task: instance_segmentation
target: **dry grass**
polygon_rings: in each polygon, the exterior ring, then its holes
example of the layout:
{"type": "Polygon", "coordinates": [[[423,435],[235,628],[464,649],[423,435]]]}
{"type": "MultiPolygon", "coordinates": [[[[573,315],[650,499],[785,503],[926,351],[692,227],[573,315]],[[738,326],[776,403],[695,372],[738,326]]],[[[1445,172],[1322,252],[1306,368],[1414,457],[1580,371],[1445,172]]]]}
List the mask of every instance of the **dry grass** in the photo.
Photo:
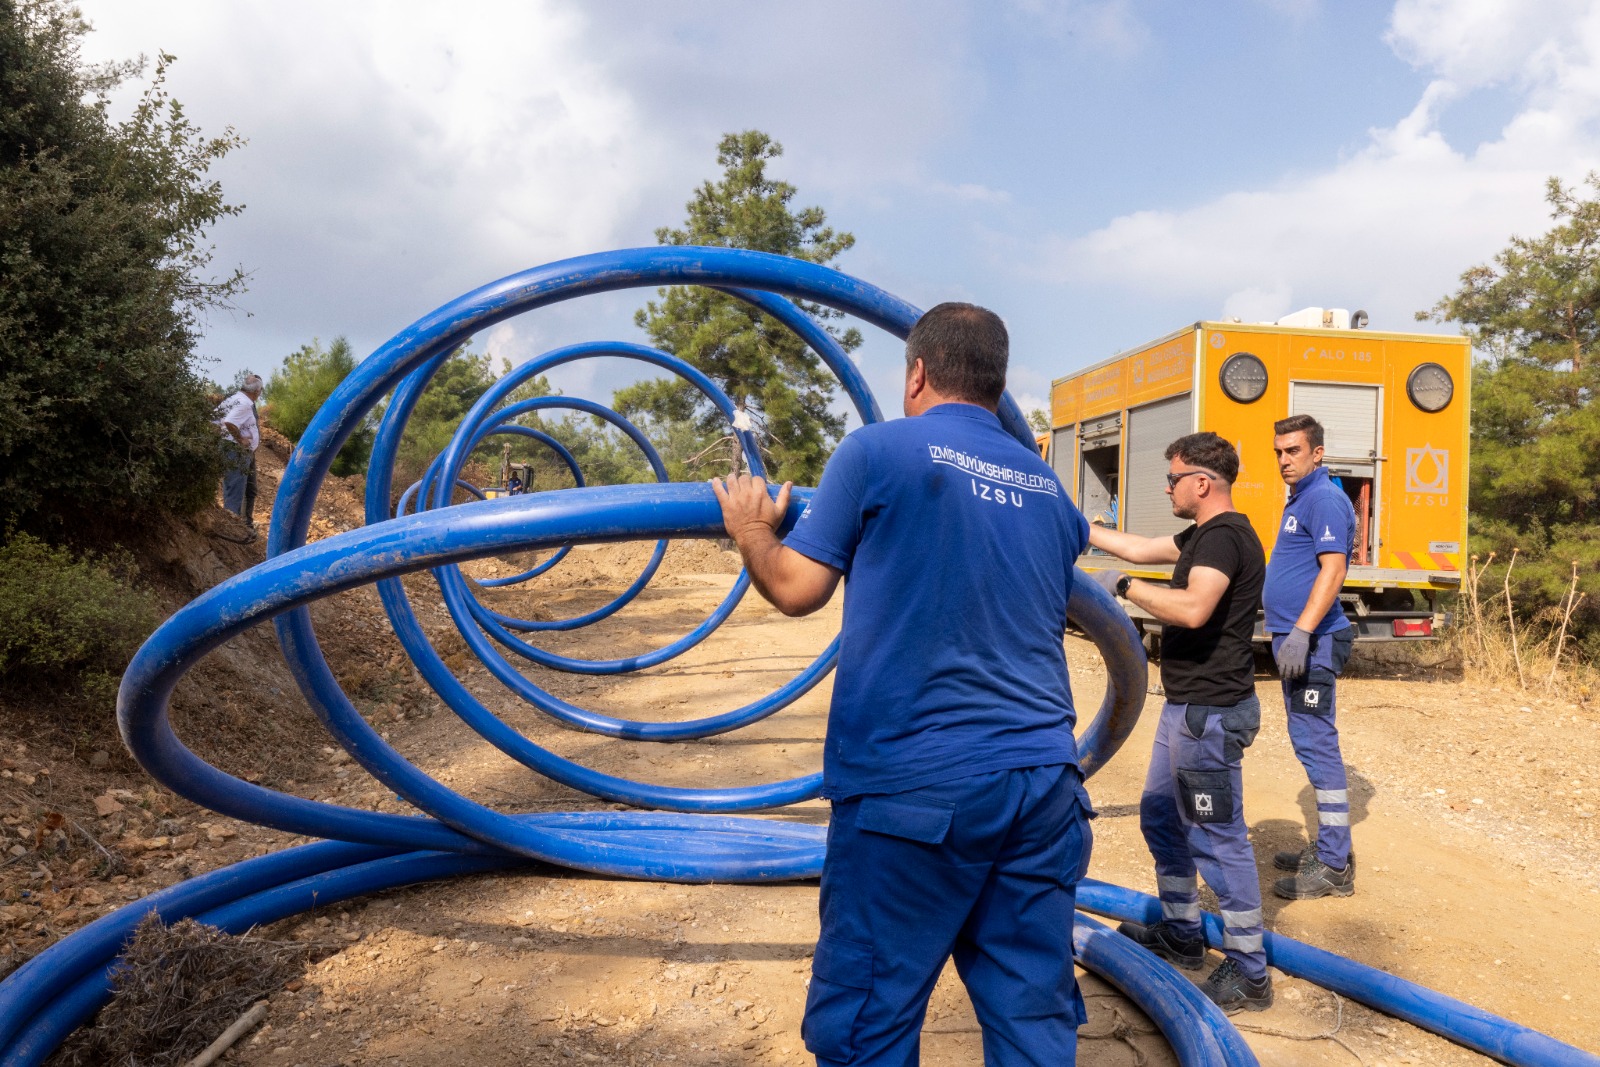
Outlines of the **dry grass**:
{"type": "Polygon", "coordinates": [[[1571,588],[1560,603],[1528,617],[1517,609],[1510,587],[1510,575],[1518,556],[1515,549],[1499,588],[1485,587],[1483,579],[1496,554],[1483,560],[1473,555],[1461,591],[1459,619],[1452,638],[1469,677],[1489,683],[1557,696],[1585,705],[1600,691],[1600,670],[1579,658],[1568,638],[1568,621],[1585,595],[1577,591],[1578,570],[1574,562],[1571,588]]]}
{"type": "Polygon", "coordinates": [[[57,1067],[164,1067],[185,1062],[200,1052],[252,1004],[274,992],[303,971],[307,957],[316,947],[305,943],[268,941],[248,935],[234,936],[187,918],[169,927],[152,911],[134,932],[113,975],[113,997],[91,1024],[77,1031],[50,1060],[57,1067]]]}

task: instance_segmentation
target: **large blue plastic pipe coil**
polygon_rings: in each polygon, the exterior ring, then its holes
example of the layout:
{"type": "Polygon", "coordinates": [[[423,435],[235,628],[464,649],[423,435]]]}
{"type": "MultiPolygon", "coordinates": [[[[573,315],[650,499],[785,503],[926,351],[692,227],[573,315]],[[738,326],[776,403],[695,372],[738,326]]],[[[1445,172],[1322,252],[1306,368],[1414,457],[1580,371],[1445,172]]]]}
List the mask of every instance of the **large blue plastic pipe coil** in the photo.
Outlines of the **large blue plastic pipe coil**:
{"type": "MultiPolygon", "coordinates": [[[[507,725],[461,683],[429,642],[399,578],[430,569],[469,651],[518,698],[566,725],[616,738],[673,743],[733,731],[778,713],[827,677],[838,656],[837,636],[812,664],[771,693],[742,707],[682,723],[623,720],[558,698],[519,672],[518,661],[575,673],[615,675],[664,664],[710,637],[749,591],[745,573],[701,625],[659,649],[618,660],[587,660],[550,652],[534,640],[540,632],[578,629],[620,612],[650,583],[671,539],[723,536],[719,507],[708,485],[673,482],[649,439],[618,412],[579,397],[510,398],[535,376],[578,359],[622,357],[679,375],[723,413],[751,471],[764,472],[756,436],[733,427],[735,404],[711,379],[677,357],[633,343],[599,342],[558,348],[511,371],[470,410],[447,447],[393,508],[393,468],[402,433],[419,397],[444,361],[472,336],[509,317],[575,297],[628,288],[699,284],[743,300],[794,332],[833,371],[863,424],[884,416],[856,366],[801,302],[834,308],[903,339],[921,313],[915,306],[839,271],[788,258],[721,248],[660,247],[616,251],[553,263],[502,279],[452,301],[409,326],[358,365],[314,417],[285,469],[272,517],[266,561],[205,593],[170,617],[139,650],[122,680],[117,711],[122,738],[142,767],[171,790],[221,814],[325,841],[253,859],[188,880],[112,912],[41,953],[0,984],[0,1064],[38,1064],[109,998],[111,969],[132,929],[152,910],[170,922],[189,916],[234,932],[379,890],[454,875],[546,864],[613,877],[693,882],[764,882],[817,878],[824,857],[825,829],[748,815],[817,797],[820,774],[740,788],[670,787],[603,774],[554,754],[507,725]],[[302,694],[339,746],[420,813],[405,817],[310,801],[240,780],[206,763],[185,746],[169,725],[168,706],[176,682],[208,651],[269,619],[302,694]],[[396,634],[421,676],[452,711],[488,742],[541,776],[635,810],[508,815],[482,806],[423,773],[373,731],[340,688],[322,653],[306,606],[315,599],[374,583],[396,634]],[[523,574],[477,582],[485,588],[515,584],[552,571],[574,545],[640,540],[657,542],[639,575],[610,605],[567,620],[518,620],[482,605],[457,565],[473,559],[538,549],[556,554],[523,574]],[[514,420],[547,408],[573,410],[608,421],[640,449],[658,481],[644,485],[589,486],[575,456],[554,437],[514,420]],[[578,488],[491,499],[461,479],[467,457],[484,438],[510,433],[550,448],[578,488]],[[340,446],[387,397],[367,475],[365,526],[308,545],[306,536],[317,495],[340,446]],[[453,505],[459,487],[480,499],[453,505]]],[[[1277,935],[1267,935],[1273,965],[1511,1064],[1600,1067],[1597,1057],[1400,979],[1277,935]]],[[[1093,919],[1081,915],[1070,937],[1079,962],[1123,991],[1158,1024],[1184,1067],[1256,1064],[1239,1034],[1188,978],[1093,919]]],[[[1137,634],[1114,600],[1091,581],[1072,586],[1068,616],[1092,638],[1108,669],[1107,696],[1079,741],[1086,776],[1103,767],[1132,732],[1144,703],[1147,665],[1137,634]]],[[[1152,921],[1160,905],[1145,895],[1086,880],[1079,907],[1119,918],[1152,921]]],[[[1009,393],[999,409],[1004,427],[1031,448],[1033,434],[1009,393]]],[[[790,501],[785,530],[798,518],[811,492],[801,487],[790,501]]]]}

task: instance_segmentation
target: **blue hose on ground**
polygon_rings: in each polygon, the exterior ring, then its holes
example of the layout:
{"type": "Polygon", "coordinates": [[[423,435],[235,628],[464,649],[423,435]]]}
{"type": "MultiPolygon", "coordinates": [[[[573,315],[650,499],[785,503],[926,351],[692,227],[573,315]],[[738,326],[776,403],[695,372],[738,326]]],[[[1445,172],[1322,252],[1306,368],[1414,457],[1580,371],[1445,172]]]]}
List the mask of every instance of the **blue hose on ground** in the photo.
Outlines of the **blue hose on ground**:
{"type": "MultiPolygon", "coordinates": [[[[612,876],[688,882],[763,882],[817,877],[825,848],[824,828],[719,814],[775,807],[816,796],[819,775],[735,789],[672,789],[599,774],[532,744],[492,715],[449,671],[429,644],[398,580],[402,574],[435,569],[455,620],[483,660],[516,694],[540,704],[479,627],[512,648],[511,620],[484,610],[452,568],[466,559],[576,544],[722,535],[720,508],[704,484],[583,488],[447,506],[471,444],[493,432],[536,432],[502,422],[534,407],[570,405],[631,430],[616,413],[591,402],[552,398],[497,408],[532,371],[515,372],[496,395],[478,405],[418,485],[434,509],[391,517],[394,460],[407,420],[435,372],[471,336],[513,315],[577,296],[634,287],[703,284],[749,303],[798,335],[835,373],[865,423],[882,418],[874,397],[838,341],[795,302],[810,301],[854,315],[903,339],[921,313],[915,307],[861,281],[816,264],[739,250],[668,246],[580,257],[513,275],[453,301],[403,330],[355,369],[313,418],[285,469],[272,519],[267,562],[212,589],[173,615],[140,649],[123,680],[117,714],[124,741],[143,767],[174,791],[218,812],[285,831],[334,838],[211,872],[120,909],[49,948],[0,984],[0,1063],[37,1063],[106,999],[108,973],[128,933],[153,908],[169,922],[189,915],[233,931],[376,890],[454,874],[548,864],[612,876]],[[659,810],[507,815],[479,805],[420,772],[372,730],[340,689],[318,645],[306,604],[373,581],[416,668],[443,699],[485,737],[537,772],[598,797],[659,810]],[[202,761],[174,735],[167,712],[174,685],[199,658],[247,628],[274,619],[286,661],[316,715],[358,763],[426,815],[400,816],[309,801],[239,780],[202,761]],[[390,393],[368,469],[366,527],[307,545],[306,536],[314,501],[339,446],[390,393]]],[[[1080,959],[1123,989],[1161,1025],[1186,1065],[1254,1065],[1255,1057],[1191,982],[1091,920],[1082,919],[1072,935],[1080,959]]],[[[1108,667],[1107,697],[1079,743],[1084,774],[1100,769],[1131,733],[1144,702],[1147,666],[1132,624],[1104,589],[1074,580],[1067,613],[1095,642],[1108,667]]],[[[1431,1028],[1514,1063],[1595,1066],[1594,1057],[1381,974],[1374,1003],[1431,1028]]],[[[608,342],[559,350],[536,361],[536,370],[590,355],[623,355],[675,371],[697,386],[730,421],[735,407],[721,390],[672,355],[608,342]]],[[[1334,987],[1356,998],[1377,971],[1268,935],[1279,967],[1331,974],[1334,987]]],[[[686,725],[700,736],[769,715],[831,670],[836,642],[806,673],[753,705],[686,725]]],[[[643,739],[677,739],[686,724],[631,724],[567,705],[544,710],[589,729],[643,739]]],[[[1086,881],[1079,903],[1148,915],[1148,898],[1086,881]]],[[[1004,428],[1031,449],[1033,434],[1009,393],[998,411],[1004,428]]],[[[759,443],[750,429],[734,428],[750,470],[762,471],[759,443]]],[[[669,648],[682,652],[727,617],[718,611],[702,628],[669,648]]],[[[664,471],[652,445],[633,431],[659,478],[664,471]]],[[[792,525],[810,494],[798,489],[785,522],[792,525]]],[[[556,667],[587,672],[612,666],[571,660],[556,667]]],[[[649,654],[626,661],[624,671],[657,662],[649,654]]]]}
{"type": "Polygon", "coordinates": [[[1256,1067],[1258,1059],[1220,1009],[1195,985],[1159,958],[1094,920],[1079,914],[1074,922],[1073,949],[1078,962],[1116,987],[1149,1016],[1167,1039],[1182,1067],[1204,1064],[1227,1064],[1233,1067],[1256,1067]]]}
{"type": "MultiPolygon", "coordinates": [[[[144,767],[170,788],[213,810],[295,833],[403,847],[459,848],[460,837],[429,820],[321,805],[241,781],[206,764],[179,742],[167,722],[166,703],[177,680],[201,655],[257,622],[287,614],[313,599],[382,578],[489,554],[575,542],[706,535],[720,529],[720,509],[707,485],[643,485],[578,489],[473,503],[391,520],[328,538],[272,559],[208,591],[169,619],[135,656],[124,679],[118,713],[125,743],[144,767]]],[[[604,873],[628,873],[608,857],[602,871],[574,855],[553,855],[516,820],[466,800],[417,770],[377,735],[343,695],[329,674],[318,679],[319,715],[352,756],[390,788],[463,834],[516,853],[604,873]]],[[[673,789],[613,778],[547,755],[536,769],[597,796],[652,807],[694,811],[743,810],[786,803],[816,794],[816,776],[737,790],[673,789]]],[[[1086,769],[1100,766],[1127,734],[1143,698],[1143,657],[1107,650],[1113,682],[1096,722],[1086,731],[1082,747],[1086,769]]],[[[1130,626],[1094,583],[1079,581],[1068,606],[1075,617],[1098,611],[1130,626]]],[[[462,700],[474,700],[448,671],[427,680],[437,688],[460,687],[462,700]]],[[[790,523],[804,510],[803,493],[791,500],[790,523]]],[[[303,683],[310,664],[296,656],[290,660],[303,683]]],[[[313,662],[321,675],[327,668],[320,656],[313,662]]]]}
{"type": "Polygon", "coordinates": [[[154,909],[168,922],[231,902],[262,887],[286,883],[320,873],[392,854],[393,850],[333,841],[291,848],[200,875],[157,892],[95,920],[24,963],[0,985],[0,1049],[6,1049],[26,1022],[45,1010],[74,983],[113,958],[143,916],[154,909]]]}
{"type": "MultiPolygon", "coordinates": [[[[30,962],[28,977],[38,983],[16,984],[15,994],[0,1002],[0,1024],[23,1019],[24,1025],[0,1029],[0,1062],[17,1067],[41,1063],[73,1030],[87,1021],[110,996],[112,969],[120,945],[149,911],[158,908],[167,923],[191,917],[230,933],[242,933],[256,926],[379,891],[459,875],[526,868],[525,862],[515,857],[467,857],[452,853],[422,852],[385,855],[357,846],[318,844],[251,861],[198,878],[150,898],[125,907],[94,923],[95,935],[75,944],[71,937],[30,962]],[[240,869],[265,866],[282,856],[296,860],[293,866],[280,863],[275,875],[288,876],[293,870],[316,871],[230,900],[198,883],[226,881],[235,892],[254,881],[240,869]]],[[[1256,1067],[1256,1058],[1222,1014],[1195,987],[1151,955],[1087,917],[1078,916],[1073,935],[1074,952],[1084,967],[1110,981],[1155,1022],[1173,1046],[1182,1067],[1256,1067]]],[[[819,828],[806,828],[815,839],[819,828]]]]}
{"type": "MultiPolygon", "coordinates": [[[[241,934],[256,926],[386,889],[448,877],[506,869],[522,865],[523,861],[509,857],[470,857],[452,853],[421,852],[382,857],[335,868],[324,873],[273,886],[203,911],[162,909],[165,923],[188,917],[230,933],[241,934]]],[[[13,1067],[42,1063],[61,1042],[95,1013],[110,997],[117,949],[80,968],[77,980],[47,999],[32,997],[38,1008],[8,1047],[0,1043],[0,1063],[13,1067]]],[[[131,931],[150,909],[139,902],[104,918],[110,919],[131,913],[119,922],[131,931]]],[[[0,1021],[8,1014],[0,1009],[0,1021]]]]}
{"type": "MultiPolygon", "coordinates": [[[[1270,931],[1264,936],[1268,961],[1284,973],[1303,979],[1498,1060],[1521,1067],[1600,1067],[1599,1057],[1415,983],[1270,931]]],[[[1086,878],[1078,888],[1078,905],[1082,909],[1122,920],[1150,924],[1161,920],[1160,902],[1156,897],[1086,878]]],[[[1205,940],[1214,947],[1222,945],[1223,929],[1218,916],[1203,912],[1205,940]]]]}

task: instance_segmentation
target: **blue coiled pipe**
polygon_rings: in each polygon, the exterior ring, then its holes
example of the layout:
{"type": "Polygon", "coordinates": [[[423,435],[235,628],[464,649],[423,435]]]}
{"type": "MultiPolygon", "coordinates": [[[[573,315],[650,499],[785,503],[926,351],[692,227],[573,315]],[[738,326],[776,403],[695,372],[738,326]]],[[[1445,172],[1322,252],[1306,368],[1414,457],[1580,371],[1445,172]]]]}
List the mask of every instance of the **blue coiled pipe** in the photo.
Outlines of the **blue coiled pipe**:
{"type": "MultiPolygon", "coordinates": [[[[544,863],[616,876],[685,881],[762,881],[816,877],[825,845],[823,828],[715,813],[770,807],[815,795],[816,776],[736,790],[672,790],[600,775],[528,744],[477,703],[437,660],[400,589],[399,575],[501,553],[608,541],[720,535],[720,511],[706,486],[591,487],[447,507],[444,486],[457,485],[455,461],[433,463],[419,500],[434,486],[434,510],[390,517],[394,454],[406,421],[434,372],[469,336],[514,314],[590,293],[677,284],[704,284],[752,304],[793,330],[833,369],[866,423],[882,417],[859,372],[829,333],[792,302],[801,299],[845,311],[903,338],[919,315],[916,308],[862,282],[814,264],[740,250],[669,247],[628,250],[562,261],[503,279],[452,302],[407,328],[358,366],[313,419],[285,471],[269,536],[270,560],[198,597],[152,635],[130,666],[119,695],[118,727],[141,765],[174,790],[216,811],[284,830],[336,839],[248,861],[190,880],[112,913],[45,951],[0,985],[0,1063],[36,1063],[107,996],[107,970],[132,926],[153,908],[169,921],[190,915],[234,931],[373,890],[451,874],[544,863]],[[537,771],[603,798],[668,810],[503,816],[461,797],[419,772],[372,731],[337,687],[311,630],[307,602],[373,581],[424,678],[476,728],[537,771]],[[359,763],[427,815],[390,815],[307,801],[244,782],[202,762],[172,733],[166,708],[177,679],[207,651],[267,618],[274,619],[289,667],[320,720],[359,763]],[[340,445],[383,397],[391,392],[367,479],[368,527],[305,545],[314,498],[340,445]]],[[[1073,935],[1084,965],[1106,974],[1164,1026],[1185,1064],[1252,1064],[1255,1059],[1186,979],[1086,918],[1073,935]]],[[[1080,742],[1085,773],[1102,767],[1132,731],[1144,698],[1146,664],[1131,624],[1112,598],[1092,582],[1073,582],[1068,614],[1093,637],[1108,665],[1108,695],[1080,742]]],[[[489,405],[457,433],[455,453],[509,416],[489,405]]],[[[1005,427],[1031,448],[1033,436],[1009,394],[999,411],[1005,427]]],[[[1499,1045],[1508,1058],[1548,1048],[1522,1036],[1499,1045]]],[[[456,610],[458,624],[481,640],[469,596],[456,610]]],[[[585,722],[625,737],[646,725],[585,722]]],[[[741,434],[750,466],[760,471],[759,447],[741,434]]],[[[809,494],[797,491],[786,522],[793,523],[809,494]]],[[[1474,1023],[1496,1034],[1491,1016],[1474,1023]]]]}
{"type": "MultiPolygon", "coordinates": [[[[1267,932],[1264,943],[1269,962],[1283,972],[1308,981],[1500,1061],[1520,1067],[1600,1067],[1600,1057],[1407,980],[1282,935],[1267,932]]],[[[1161,920],[1160,900],[1156,897],[1086,878],[1078,888],[1079,908],[1121,920],[1150,924],[1161,920]]],[[[1224,934],[1219,916],[1203,913],[1204,936],[1211,946],[1221,946],[1224,934]]]]}
{"type": "Polygon", "coordinates": [[[1238,1067],[1255,1067],[1258,1059],[1220,1009],[1203,994],[1198,987],[1165,962],[1096,921],[1080,914],[1074,922],[1073,947],[1076,959],[1124,993],[1148,1015],[1166,1037],[1182,1067],[1203,1064],[1226,1064],[1238,1067]]]}
{"type": "MultiPolygon", "coordinates": [[[[503,424],[483,436],[511,434],[529,437],[551,448],[571,473],[575,487],[583,487],[586,483],[577,460],[563,443],[540,430],[515,424],[503,424]]],[[[494,588],[518,584],[527,581],[552,569],[570,552],[570,546],[563,546],[542,562],[519,574],[501,578],[479,579],[475,583],[481,587],[494,588]]],[[[396,508],[396,514],[405,514],[415,493],[420,492],[423,484],[420,480],[404,494],[396,508]]],[[[486,497],[481,491],[473,494],[481,499],[486,497]]]]}
{"type": "MultiPolygon", "coordinates": [[[[517,643],[502,627],[509,623],[525,630],[563,630],[578,629],[609,618],[637,597],[657,572],[665,555],[667,542],[659,539],[641,572],[625,590],[606,605],[577,617],[550,622],[511,619],[478,606],[476,612],[468,609],[476,603],[459,572],[452,565],[437,569],[436,574],[460,629],[465,632],[472,626],[461,617],[463,612],[491,625],[510,642],[517,643]]],[[[643,452],[659,484],[671,481],[665,465],[656,448],[632,422],[618,413],[595,402],[576,397],[546,396],[520,401],[499,413],[501,418],[513,419],[525,414],[553,408],[566,408],[590,414],[617,427],[643,452]]],[[[431,482],[435,485],[434,507],[448,506],[449,500],[442,487],[447,482],[459,481],[459,464],[451,465],[448,451],[436,461],[438,469],[423,478],[425,487],[431,482]]],[[[548,657],[548,662],[535,658],[541,665],[577,671],[590,665],[584,661],[538,653],[548,657]]],[[[467,449],[494,431],[485,425],[470,436],[467,449]]],[[[528,649],[531,658],[539,650],[528,649]]],[[[426,499],[425,488],[418,499],[426,499]]]]}

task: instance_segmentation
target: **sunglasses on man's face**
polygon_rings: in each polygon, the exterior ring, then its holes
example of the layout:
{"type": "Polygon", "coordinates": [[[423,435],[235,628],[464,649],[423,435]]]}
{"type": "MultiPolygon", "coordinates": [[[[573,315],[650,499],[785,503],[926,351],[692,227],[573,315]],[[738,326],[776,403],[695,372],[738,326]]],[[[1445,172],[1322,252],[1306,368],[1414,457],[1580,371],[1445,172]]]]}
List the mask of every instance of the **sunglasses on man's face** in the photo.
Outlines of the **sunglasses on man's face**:
{"type": "Polygon", "coordinates": [[[1214,478],[1216,477],[1212,472],[1201,469],[1178,472],[1177,474],[1169,473],[1166,476],[1166,480],[1169,487],[1175,489],[1182,480],[1191,475],[1195,475],[1199,474],[1214,478]]]}

